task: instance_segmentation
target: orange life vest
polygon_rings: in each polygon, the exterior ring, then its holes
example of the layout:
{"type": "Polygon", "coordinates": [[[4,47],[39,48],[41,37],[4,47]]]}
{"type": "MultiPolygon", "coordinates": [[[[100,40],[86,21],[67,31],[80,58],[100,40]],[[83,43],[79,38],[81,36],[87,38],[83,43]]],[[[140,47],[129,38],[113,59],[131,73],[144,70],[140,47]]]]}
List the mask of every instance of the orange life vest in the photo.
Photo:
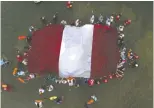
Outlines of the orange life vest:
{"type": "Polygon", "coordinates": [[[95,100],[91,99],[87,102],[87,104],[91,104],[95,102],[93,101],[95,100]]]}
{"type": "Polygon", "coordinates": [[[42,102],[42,100],[35,100],[35,102],[40,103],[38,102],[42,102]]]}
{"type": "Polygon", "coordinates": [[[20,36],[19,35],[18,40],[22,40],[26,39],[26,36],[20,36]]]}
{"type": "Polygon", "coordinates": [[[18,69],[16,68],[15,67],[12,74],[15,75],[16,74],[18,69]]]}
{"type": "Polygon", "coordinates": [[[17,81],[18,79],[21,83],[25,83],[24,79],[20,78],[17,78],[17,81]]]}
{"type": "Polygon", "coordinates": [[[127,55],[128,59],[129,58],[131,54],[132,50],[130,48],[127,55]]]}
{"type": "Polygon", "coordinates": [[[2,83],[2,88],[7,88],[8,86],[9,85],[3,84],[2,83]]]}
{"type": "Polygon", "coordinates": [[[71,81],[71,80],[75,79],[72,77],[68,77],[67,80],[71,81]]]}

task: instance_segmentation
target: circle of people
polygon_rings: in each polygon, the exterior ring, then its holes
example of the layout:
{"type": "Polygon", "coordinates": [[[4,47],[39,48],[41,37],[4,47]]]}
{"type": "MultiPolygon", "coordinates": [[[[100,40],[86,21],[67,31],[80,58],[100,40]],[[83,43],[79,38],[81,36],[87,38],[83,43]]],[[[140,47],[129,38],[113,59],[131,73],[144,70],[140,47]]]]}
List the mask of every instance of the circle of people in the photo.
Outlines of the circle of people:
{"type": "MultiPolygon", "coordinates": [[[[45,78],[44,77],[45,81],[46,82],[50,80],[58,84],[67,84],[70,86],[75,86],[75,88],[78,88],[79,87],[81,83],[80,81],[82,80],[84,83],[90,85],[88,86],[92,86],[95,84],[101,84],[102,82],[107,83],[108,81],[108,79],[116,78],[121,79],[124,77],[124,73],[126,65],[127,62],[128,64],[128,66],[134,68],[139,66],[137,62],[137,61],[139,57],[137,54],[133,53],[132,49],[127,49],[125,46],[124,39],[125,35],[124,32],[124,28],[131,24],[131,20],[129,19],[125,20],[122,24],[120,22],[122,14],[111,14],[111,16],[104,18],[105,17],[101,14],[96,20],[96,16],[95,16],[93,11],[92,10],[92,15],[90,18],[89,22],[92,24],[105,24],[108,29],[115,24],[116,24],[117,29],[118,33],[117,45],[119,46],[120,58],[120,59],[117,65],[117,69],[116,72],[111,75],[102,77],[98,79],[94,79],[90,78],[91,79],[85,78],[78,79],[81,80],[79,81],[78,82],[77,78],[70,77],[68,78],[59,78],[55,76],[51,75],[50,75],[45,78]]],[[[32,38],[31,40],[32,32],[33,32],[36,30],[37,30],[34,26],[30,26],[29,29],[29,35],[27,36],[20,36],[19,35],[18,40],[26,40],[28,44],[28,46],[25,46],[24,49],[25,49],[24,52],[20,51],[17,48],[17,55],[16,57],[17,61],[25,66],[29,65],[28,64],[28,58],[27,60],[28,55],[28,51],[31,50],[31,43],[30,45],[32,38]]],[[[29,73],[28,71],[24,71],[24,69],[15,67],[17,68],[14,68],[12,74],[18,78],[16,79],[22,83],[29,83],[27,82],[31,80],[40,77],[42,77],[35,73],[29,73]]],[[[35,100],[35,103],[38,108],[39,108],[43,107],[43,104],[44,100],[50,100],[56,102],[57,104],[61,104],[63,102],[64,96],[52,96],[48,98],[44,98],[41,100],[35,100]]],[[[44,94],[46,90],[50,92],[54,90],[54,87],[51,83],[50,85],[44,84],[46,85],[41,86],[38,91],[39,91],[39,95],[40,95],[44,94]]],[[[92,95],[89,99],[85,104],[85,108],[89,108],[90,105],[97,101],[97,99],[96,95],[92,95]]],[[[1,65],[3,68],[8,66],[10,63],[10,61],[3,57],[1,59],[1,65]]],[[[80,19],[76,19],[78,20],[71,22],[70,25],[75,26],[81,26],[82,22],[80,19]]],[[[2,84],[2,89],[5,91],[10,91],[10,85],[3,83],[2,84]]],[[[57,21],[58,16],[58,12],[56,12],[53,17],[53,22],[56,23],[57,21]]],[[[42,23],[48,25],[52,23],[48,23],[46,24],[46,20],[45,16],[44,16],[40,18],[42,23]]],[[[67,8],[72,8],[73,4],[73,2],[67,2],[67,8]]],[[[63,20],[59,23],[65,26],[68,23],[64,20],[63,20]]]]}

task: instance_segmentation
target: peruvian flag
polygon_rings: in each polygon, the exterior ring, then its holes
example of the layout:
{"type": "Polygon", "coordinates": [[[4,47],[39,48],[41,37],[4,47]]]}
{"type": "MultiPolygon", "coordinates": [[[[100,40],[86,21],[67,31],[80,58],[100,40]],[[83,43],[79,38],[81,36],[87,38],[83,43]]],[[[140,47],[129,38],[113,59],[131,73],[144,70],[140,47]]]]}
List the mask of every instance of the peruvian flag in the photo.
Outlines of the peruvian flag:
{"type": "Polygon", "coordinates": [[[119,51],[117,45],[117,32],[116,28],[112,28],[106,29],[107,27],[103,25],[95,24],[97,25],[86,24],[86,25],[79,27],[72,26],[68,25],[64,26],[60,25],[50,25],[43,28],[34,32],[32,38],[32,48],[29,52],[28,61],[28,71],[32,73],[41,73],[39,74],[46,72],[56,72],[59,76],[64,78],[71,77],[82,77],[86,78],[99,77],[107,76],[111,74],[111,73],[115,73],[116,71],[117,64],[119,60],[119,51]]]}

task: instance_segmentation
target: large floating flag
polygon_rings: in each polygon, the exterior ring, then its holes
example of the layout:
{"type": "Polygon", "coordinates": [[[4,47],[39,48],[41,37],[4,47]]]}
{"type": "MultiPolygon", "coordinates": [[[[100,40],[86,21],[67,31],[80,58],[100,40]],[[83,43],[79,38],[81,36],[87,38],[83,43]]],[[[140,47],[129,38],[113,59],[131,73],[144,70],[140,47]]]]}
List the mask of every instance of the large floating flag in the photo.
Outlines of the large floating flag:
{"type": "Polygon", "coordinates": [[[55,72],[61,77],[82,77],[86,78],[99,77],[107,76],[111,74],[116,72],[116,67],[119,60],[119,53],[117,45],[117,31],[116,29],[111,27],[109,30],[106,26],[100,25],[95,25],[87,24],[85,25],[80,27],[76,27],[68,25],[67,24],[64,28],[62,25],[50,25],[40,30],[38,30],[33,33],[32,40],[32,48],[29,52],[28,61],[28,68],[29,72],[34,73],[55,72]]]}

